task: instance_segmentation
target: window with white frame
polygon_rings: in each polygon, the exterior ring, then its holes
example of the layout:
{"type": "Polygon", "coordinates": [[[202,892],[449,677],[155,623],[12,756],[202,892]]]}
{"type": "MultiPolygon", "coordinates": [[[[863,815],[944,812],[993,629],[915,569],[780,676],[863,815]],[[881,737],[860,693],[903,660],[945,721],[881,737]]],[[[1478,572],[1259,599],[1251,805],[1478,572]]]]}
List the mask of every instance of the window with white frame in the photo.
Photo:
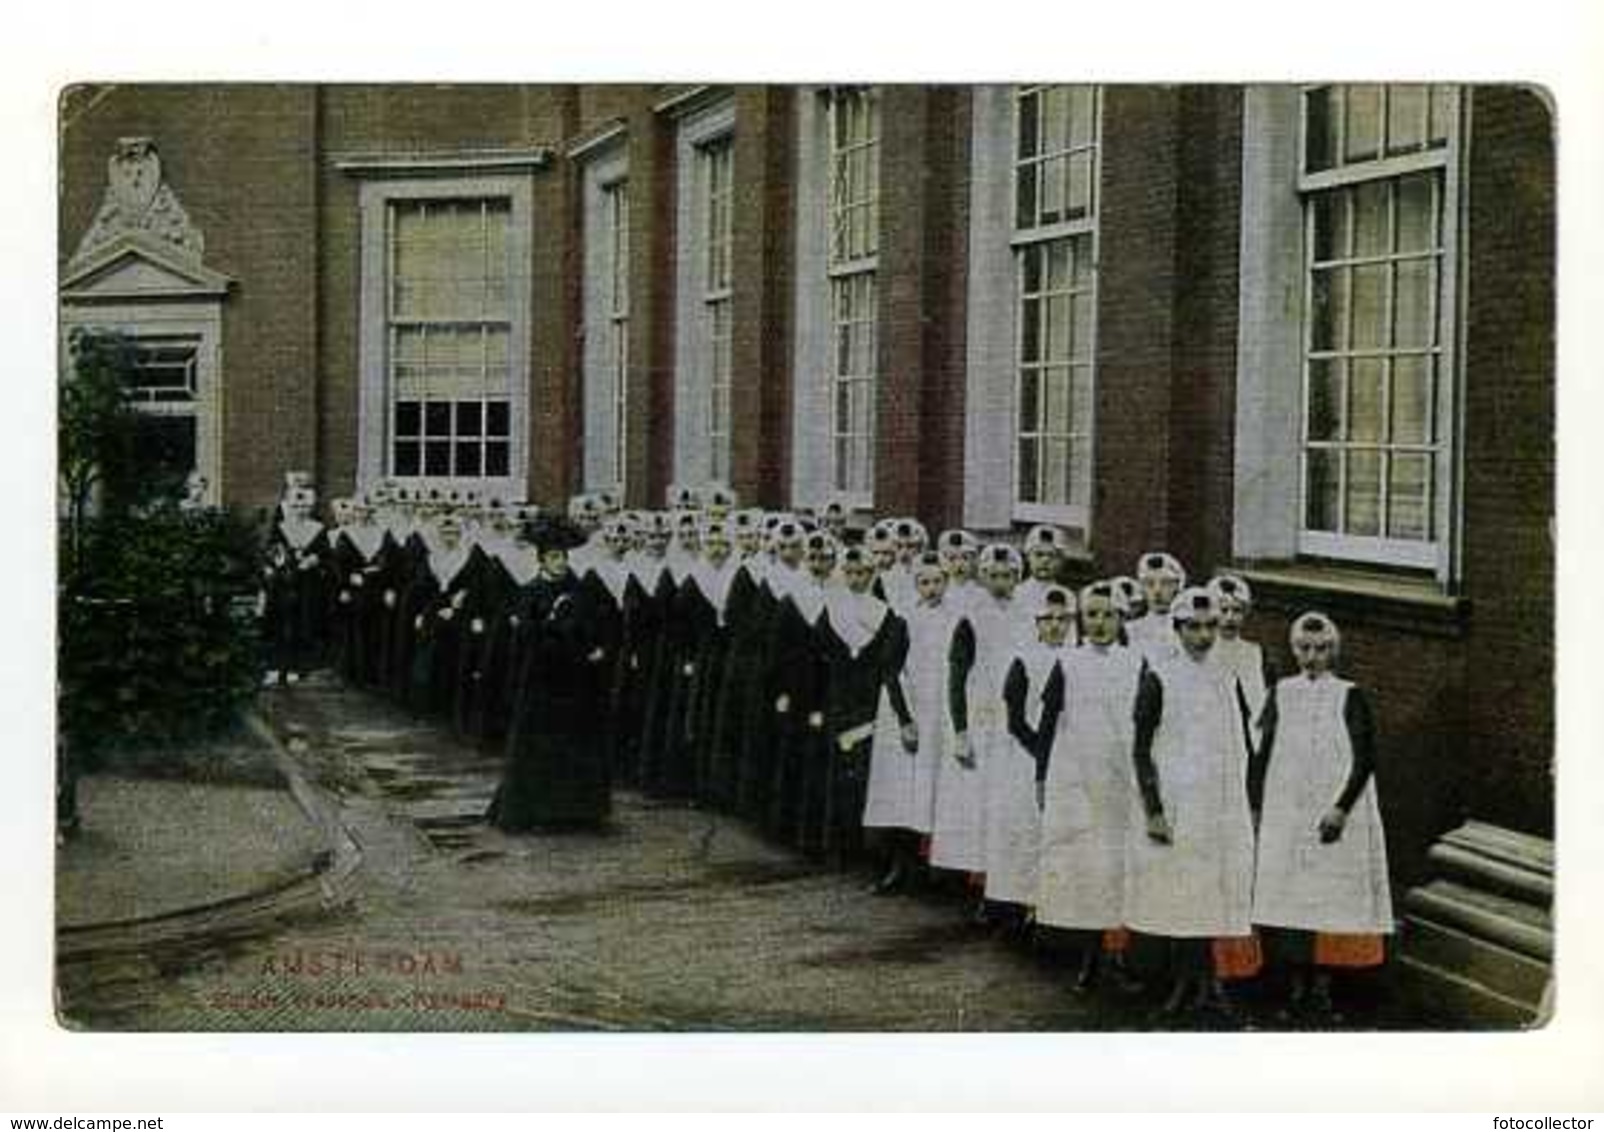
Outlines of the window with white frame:
{"type": "Polygon", "coordinates": [[[627,470],[630,347],[629,245],[630,193],[627,177],[627,147],[622,135],[585,154],[582,170],[585,241],[583,295],[585,333],[583,354],[584,458],[583,478],[586,490],[626,491],[627,470]]]}
{"type": "Polygon", "coordinates": [[[603,191],[607,230],[608,256],[611,266],[609,275],[608,332],[613,394],[612,412],[613,430],[612,442],[613,482],[621,497],[626,485],[630,306],[629,291],[629,243],[630,201],[628,180],[620,179],[607,185],[603,191]]]}
{"type": "Polygon", "coordinates": [[[1303,303],[1299,552],[1310,555],[1418,567],[1437,565],[1451,454],[1448,408],[1453,335],[1451,239],[1455,229],[1457,89],[1446,86],[1362,84],[1314,87],[1301,92],[1302,146],[1298,184],[1303,223],[1303,303]]]}
{"type": "Polygon", "coordinates": [[[1099,92],[1091,86],[1032,86],[1014,91],[1013,217],[1012,238],[1016,268],[1015,402],[1017,414],[1014,474],[1015,511],[1018,518],[1070,519],[1083,525],[1089,507],[1091,479],[1099,92]]]}
{"type": "Polygon", "coordinates": [[[364,183],[362,374],[360,478],[364,484],[387,478],[419,487],[471,486],[509,499],[524,494],[523,434],[529,327],[529,184],[524,178],[488,177],[461,179],[378,180],[364,183]]]}
{"type": "Polygon", "coordinates": [[[727,93],[705,90],[684,104],[675,103],[676,237],[673,458],[672,481],[687,485],[729,480],[731,473],[731,398],[733,330],[735,102],[727,93]]]}
{"type": "Polygon", "coordinates": [[[708,478],[717,482],[728,482],[730,471],[732,276],[733,226],[733,138],[727,135],[697,147],[697,179],[704,252],[700,294],[702,331],[705,343],[702,384],[705,391],[706,434],[708,446],[708,478]]]}
{"type": "Polygon", "coordinates": [[[832,340],[830,375],[831,394],[832,484],[835,493],[867,503],[872,499],[877,359],[877,298],[876,269],[879,240],[879,97],[872,88],[849,88],[832,91],[828,103],[830,148],[829,239],[828,268],[832,340]]]}

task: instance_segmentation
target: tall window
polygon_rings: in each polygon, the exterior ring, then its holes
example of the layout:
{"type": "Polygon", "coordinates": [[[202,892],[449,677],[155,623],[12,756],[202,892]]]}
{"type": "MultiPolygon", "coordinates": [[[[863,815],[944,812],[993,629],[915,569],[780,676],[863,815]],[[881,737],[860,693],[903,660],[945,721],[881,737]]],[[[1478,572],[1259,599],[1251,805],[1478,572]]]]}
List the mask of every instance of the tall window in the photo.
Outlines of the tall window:
{"type": "Polygon", "coordinates": [[[502,197],[392,200],[388,205],[389,273],[386,320],[391,421],[387,474],[395,479],[440,481],[508,477],[511,469],[511,401],[510,202],[502,197]]]}
{"type": "Polygon", "coordinates": [[[867,500],[872,494],[877,351],[876,334],[876,261],[879,239],[879,98],[872,89],[845,89],[834,92],[829,100],[830,172],[828,265],[833,350],[830,375],[832,395],[833,488],[838,493],[867,500]]]}
{"type": "Polygon", "coordinates": [[[628,181],[618,180],[604,187],[604,212],[607,218],[608,257],[610,264],[608,296],[608,331],[613,387],[612,411],[613,421],[612,455],[616,487],[621,494],[624,489],[626,475],[629,344],[629,218],[630,202],[628,181]]]}
{"type": "Polygon", "coordinates": [[[1453,325],[1445,288],[1451,283],[1450,241],[1455,221],[1453,159],[1459,96],[1453,86],[1349,85],[1311,88],[1303,93],[1303,147],[1299,183],[1303,217],[1304,279],[1301,552],[1423,567],[1437,563],[1438,511],[1448,476],[1450,454],[1442,415],[1453,325]]]}
{"type": "Polygon", "coordinates": [[[697,147],[697,158],[704,254],[700,297],[706,346],[703,385],[706,392],[706,432],[709,448],[709,479],[726,483],[730,476],[732,261],[733,239],[733,138],[726,135],[697,147]]]}
{"type": "Polygon", "coordinates": [[[1016,438],[1014,473],[1016,518],[1049,518],[1084,523],[1089,504],[1092,461],[1093,346],[1100,95],[1092,86],[1032,86],[1014,91],[1013,221],[1011,239],[1015,260],[1015,382],[1016,438]]]}

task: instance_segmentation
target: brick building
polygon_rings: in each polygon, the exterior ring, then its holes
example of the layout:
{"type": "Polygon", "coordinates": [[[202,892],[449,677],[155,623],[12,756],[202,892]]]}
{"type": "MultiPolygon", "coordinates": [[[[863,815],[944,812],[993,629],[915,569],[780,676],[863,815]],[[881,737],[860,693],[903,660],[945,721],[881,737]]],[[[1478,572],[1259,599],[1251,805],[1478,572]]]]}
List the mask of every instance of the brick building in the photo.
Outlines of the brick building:
{"type": "Polygon", "coordinates": [[[1109,87],[197,86],[75,87],[62,98],[60,238],[63,325],[117,325],[148,342],[141,396],[221,502],[253,509],[273,502],[285,468],[310,468],[325,499],[381,480],[464,485],[549,505],[580,489],[621,488],[632,505],[660,504],[667,484],[727,480],[746,502],[793,506],[841,495],[861,507],[999,534],[1049,520],[1074,531],[1079,574],[1129,573],[1142,550],[1168,548],[1201,577],[1229,565],[1251,579],[1260,600],[1253,632],[1284,671],[1289,617],[1321,605],[1343,624],[1347,671],[1374,690],[1383,736],[1382,796],[1401,882],[1420,877],[1427,843],[1467,814],[1544,836],[1553,825],[1554,157],[1550,112],[1534,92],[1511,87],[1109,87]]]}

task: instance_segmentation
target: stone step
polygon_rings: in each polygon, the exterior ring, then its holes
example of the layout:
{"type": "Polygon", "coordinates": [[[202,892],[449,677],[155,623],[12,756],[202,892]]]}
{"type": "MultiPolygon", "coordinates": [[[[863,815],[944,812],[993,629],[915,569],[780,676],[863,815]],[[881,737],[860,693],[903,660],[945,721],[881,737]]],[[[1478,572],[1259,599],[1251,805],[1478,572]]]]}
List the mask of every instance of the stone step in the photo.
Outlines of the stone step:
{"type": "Polygon", "coordinates": [[[1401,953],[1434,968],[1450,971],[1535,1010],[1551,975],[1550,965],[1529,956],[1467,933],[1457,928],[1424,918],[1412,918],[1407,921],[1401,953]]]}
{"type": "Polygon", "coordinates": [[[1414,1015],[1451,1022],[1455,1028],[1508,1030],[1529,1028],[1542,1024],[1539,1012],[1532,1007],[1451,970],[1405,953],[1399,957],[1397,987],[1414,1015]]]}
{"type": "Polygon", "coordinates": [[[1554,890],[1553,873],[1538,871],[1491,856],[1446,839],[1431,847],[1427,859],[1437,866],[1441,875],[1465,882],[1468,886],[1483,888],[1545,908],[1552,905],[1554,890]]]}
{"type": "Polygon", "coordinates": [[[1451,880],[1439,879],[1410,891],[1405,899],[1405,908],[1413,916],[1457,928],[1475,937],[1485,939],[1546,962],[1552,959],[1553,937],[1551,917],[1548,910],[1520,900],[1473,888],[1451,880]]]}
{"type": "Polygon", "coordinates": [[[1512,865],[1552,876],[1554,868],[1554,845],[1550,840],[1478,821],[1470,820],[1445,835],[1440,842],[1512,865]]]}

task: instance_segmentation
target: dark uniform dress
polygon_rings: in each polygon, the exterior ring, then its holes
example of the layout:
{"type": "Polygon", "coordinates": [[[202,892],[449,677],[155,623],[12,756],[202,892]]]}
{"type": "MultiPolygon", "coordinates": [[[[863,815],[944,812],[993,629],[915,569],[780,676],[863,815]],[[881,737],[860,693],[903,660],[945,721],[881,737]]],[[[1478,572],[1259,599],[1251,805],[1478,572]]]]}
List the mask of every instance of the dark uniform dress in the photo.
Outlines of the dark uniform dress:
{"type": "Polygon", "coordinates": [[[495,627],[503,612],[509,608],[518,587],[498,557],[480,552],[474,566],[471,584],[457,618],[458,640],[452,712],[453,726],[459,736],[478,744],[485,740],[494,674],[489,665],[495,627]]]}
{"type": "Polygon", "coordinates": [[[874,635],[854,652],[848,642],[851,635],[837,626],[830,610],[821,628],[828,633],[826,647],[828,688],[825,715],[828,735],[826,795],[822,837],[825,852],[849,861],[863,846],[862,817],[866,802],[871,749],[884,691],[899,728],[912,723],[912,717],[900,679],[909,645],[906,623],[887,608],[874,635]]]}
{"type": "Polygon", "coordinates": [[[641,788],[650,796],[680,798],[699,797],[698,760],[698,737],[695,733],[694,703],[702,677],[699,665],[703,643],[717,626],[717,612],[695,573],[687,573],[668,597],[667,611],[662,628],[662,648],[659,671],[664,682],[663,694],[652,698],[658,714],[652,721],[651,741],[641,788]]]}
{"type": "MultiPolygon", "coordinates": [[[[829,651],[831,636],[820,608],[812,618],[794,595],[785,597],[774,616],[768,653],[773,672],[770,702],[776,707],[768,828],[773,836],[814,856],[823,852],[830,755],[825,715],[829,680],[829,651]],[[777,710],[783,698],[785,711],[777,710]]],[[[798,583],[799,587],[817,585],[810,579],[798,583]]]]}
{"type": "Polygon", "coordinates": [[[387,590],[393,594],[393,604],[386,604],[385,685],[391,697],[399,704],[409,705],[413,702],[412,687],[415,643],[419,620],[438,595],[439,587],[429,566],[427,545],[415,534],[408,537],[403,547],[395,585],[387,590]]]}
{"type": "Polygon", "coordinates": [[[776,712],[776,665],[770,650],[783,603],[770,580],[766,577],[739,606],[732,604],[730,616],[736,630],[732,640],[726,701],[727,720],[736,766],[736,813],[754,823],[767,824],[771,819],[776,748],[783,719],[776,712]]]}
{"type": "Polygon", "coordinates": [[[616,641],[616,621],[598,599],[597,591],[569,573],[558,579],[538,578],[524,589],[520,606],[520,628],[524,635],[516,684],[514,712],[508,740],[508,766],[486,817],[500,829],[511,832],[540,828],[598,827],[606,822],[610,811],[611,773],[604,737],[595,724],[607,701],[607,675],[616,641]]]}
{"type": "Polygon", "coordinates": [[[761,590],[744,563],[737,566],[725,598],[723,619],[705,643],[698,730],[704,735],[705,796],[714,807],[730,812],[742,812],[744,730],[752,685],[761,679],[761,590]]]}
{"type": "Polygon", "coordinates": [[[667,670],[669,617],[677,586],[662,559],[648,559],[645,572],[631,577],[625,596],[625,612],[630,652],[626,715],[621,723],[633,729],[626,750],[631,780],[646,792],[660,788],[662,777],[661,767],[671,683],[667,670]]]}

